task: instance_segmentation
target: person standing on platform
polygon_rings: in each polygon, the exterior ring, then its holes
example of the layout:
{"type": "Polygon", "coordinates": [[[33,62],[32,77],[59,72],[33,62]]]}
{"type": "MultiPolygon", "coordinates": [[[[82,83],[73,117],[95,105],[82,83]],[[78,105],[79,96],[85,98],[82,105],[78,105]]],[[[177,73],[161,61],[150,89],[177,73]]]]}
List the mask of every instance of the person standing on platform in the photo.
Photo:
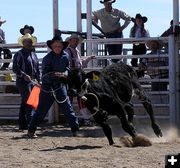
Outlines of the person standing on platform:
{"type": "MultiPolygon", "coordinates": [[[[104,5],[104,8],[101,9],[93,12],[93,19],[97,24],[99,19],[100,21],[102,30],[104,33],[106,38],[123,38],[123,30],[128,26],[131,21],[131,17],[124,12],[118,9],[112,7],[112,4],[117,0],[105,0],[99,2],[104,5]],[[121,26],[120,20],[124,20],[124,24],[122,25],[121,26]]],[[[106,44],[109,55],[121,55],[122,53],[122,49],[123,45],[121,44],[106,44]]],[[[119,59],[112,59],[112,63],[113,61],[115,63],[119,61],[119,59]]]]}
{"type": "MultiPolygon", "coordinates": [[[[131,38],[135,38],[137,39],[139,38],[150,37],[149,31],[146,29],[145,28],[145,24],[147,21],[148,20],[146,16],[142,16],[139,12],[134,19],[133,17],[132,20],[133,23],[134,21],[134,25],[131,29],[130,32],[130,36],[131,38]]],[[[146,54],[147,51],[145,43],[134,43],[133,46],[132,55],[141,55],[146,54]]],[[[131,64],[133,67],[137,67],[138,65],[138,58],[132,58],[131,63],[131,64]]],[[[140,60],[140,64],[142,60],[142,59],[141,57],[140,60]]]]}

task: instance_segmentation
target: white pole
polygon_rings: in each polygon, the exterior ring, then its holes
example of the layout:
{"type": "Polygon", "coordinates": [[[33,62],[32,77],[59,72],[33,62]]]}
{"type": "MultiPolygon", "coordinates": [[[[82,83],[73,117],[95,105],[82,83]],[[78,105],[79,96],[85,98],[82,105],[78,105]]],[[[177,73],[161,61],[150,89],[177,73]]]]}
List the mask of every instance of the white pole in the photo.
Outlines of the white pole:
{"type": "MultiPolygon", "coordinates": [[[[76,10],[77,18],[77,32],[82,32],[82,20],[81,16],[82,12],[82,0],[77,0],[77,5],[76,3],[77,9],[76,7],[77,12],[76,10]]],[[[81,48],[79,44],[78,49],[80,52],[81,54],[81,48]]]]}
{"type": "MultiPolygon", "coordinates": [[[[87,0],[87,39],[92,39],[92,1],[91,0],[87,0]]],[[[87,44],[87,55],[91,55],[92,53],[92,42],[88,41],[87,44]]]]}
{"type": "Polygon", "coordinates": [[[77,0],[77,30],[78,32],[82,32],[82,21],[81,17],[82,11],[82,5],[81,0],[77,0]]]}
{"type": "Polygon", "coordinates": [[[53,34],[54,36],[54,31],[56,28],[57,30],[59,26],[58,23],[58,17],[59,19],[58,14],[58,0],[53,0],[53,34]]]}

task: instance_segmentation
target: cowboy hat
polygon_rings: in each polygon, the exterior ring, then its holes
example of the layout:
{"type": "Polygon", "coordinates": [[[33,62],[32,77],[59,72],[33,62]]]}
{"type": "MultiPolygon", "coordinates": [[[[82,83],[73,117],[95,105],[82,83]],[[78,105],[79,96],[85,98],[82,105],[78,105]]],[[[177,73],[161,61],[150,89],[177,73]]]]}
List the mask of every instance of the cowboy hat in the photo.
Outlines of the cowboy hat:
{"type": "Polygon", "coordinates": [[[142,16],[139,12],[138,15],[137,13],[135,18],[131,18],[132,21],[135,22],[137,18],[143,19],[142,20],[144,23],[147,22],[148,18],[146,16],[142,16]]]}
{"type": "Polygon", "coordinates": [[[68,42],[72,39],[78,39],[80,44],[83,40],[84,39],[80,36],[74,33],[75,34],[71,34],[71,36],[67,37],[65,41],[68,42]]]}
{"type": "Polygon", "coordinates": [[[52,49],[52,45],[55,41],[59,41],[63,44],[64,48],[62,49],[64,49],[68,46],[68,42],[67,41],[63,41],[62,37],[60,36],[55,36],[51,39],[53,40],[48,40],[46,43],[49,48],[52,49]]]}
{"type": "Polygon", "coordinates": [[[162,49],[163,45],[163,42],[160,40],[151,40],[146,42],[146,46],[150,49],[152,48],[153,43],[156,43],[157,44],[157,48],[160,49],[162,49]]]}
{"type": "Polygon", "coordinates": [[[37,42],[37,38],[36,37],[31,35],[32,34],[27,33],[18,39],[18,43],[22,46],[23,46],[23,41],[26,39],[30,39],[32,42],[33,47],[37,42]]]}
{"type": "Polygon", "coordinates": [[[1,16],[0,19],[0,23],[2,24],[6,22],[6,20],[1,20],[1,16]]]}
{"type": "Polygon", "coordinates": [[[23,32],[27,29],[30,30],[30,34],[33,34],[34,32],[34,27],[32,26],[25,25],[24,27],[20,29],[20,33],[23,35],[25,35],[25,32],[23,32]]]}
{"type": "Polygon", "coordinates": [[[103,4],[107,2],[108,3],[113,3],[117,0],[103,0],[105,1],[101,1],[99,2],[103,4]]]}

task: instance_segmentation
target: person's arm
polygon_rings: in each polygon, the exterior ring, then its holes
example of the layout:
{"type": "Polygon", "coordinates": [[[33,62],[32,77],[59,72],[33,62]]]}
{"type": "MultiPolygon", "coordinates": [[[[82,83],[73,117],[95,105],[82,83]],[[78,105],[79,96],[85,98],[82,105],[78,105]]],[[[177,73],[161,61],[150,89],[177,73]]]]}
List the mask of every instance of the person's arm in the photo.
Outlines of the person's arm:
{"type": "Polygon", "coordinates": [[[23,60],[22,59],[23,55],[19,52],[15,53],[15,54],[13,58],[13,64],[12,69],[15,74],[20,77],[22,77],[26,75],[26,74],[23,70],[22,66],[26,66],[24,65],[23,64],[23,60]]]}
{"type": "Polygon", "coordinates": [[[83,68],[87,67],[88,62],[93,59],[95,59],[95,56],[93,55],[89,56],[87,56],[81,57],[82,64],[83,68]]]}
{"type": "Polygon", "coordinates": [[[119,11],[119,14],[120,18],[124,20],[124,24],[119,28],[119,32],[121,32],[129,25],[131,21],[131,17],[124,12],[123,11],[119,11]]]}
{"type": "Polygon", "coordinates": [[[92,19],[97,25],[98,23],[99,18],[98,20],[98,14],[99,12],[98,11],[94,11],[93,13],[92,11],[92,19]]]}

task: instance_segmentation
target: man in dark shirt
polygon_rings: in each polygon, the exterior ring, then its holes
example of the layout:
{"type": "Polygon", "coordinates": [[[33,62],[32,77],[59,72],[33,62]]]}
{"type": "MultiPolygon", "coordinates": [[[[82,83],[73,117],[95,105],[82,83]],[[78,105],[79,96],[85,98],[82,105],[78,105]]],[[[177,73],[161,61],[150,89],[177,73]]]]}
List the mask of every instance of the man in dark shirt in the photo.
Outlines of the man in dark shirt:
{"type": "Polygon", "coordinates": [[[22,49],[16,52],[13,58],[13,71],[16,75],[16,86],[21,96],[21,104],[19,114],[19,129],[22,130],[26,130],[31,119],[32,107],[26,103],[30,93],[30,89],[32,82],[32,80],[37,80],[35,81],[39,82],[39,74],[40,76],[39,68],[39,64],[37,56],[35,52],[34,51],[34,46],[36,43],[36,38],[35,38],[29,34],[26,34],[19,38],[18,42],[22,47],[22,49]]]}
{"type": "Polygon", "coordinates": [[[67,96],[66,80],[68,76],[69,66],[69,61],[67,55],[68,54],[62,50],[67,47],[68,43],[67,42],[63,42],[60,36],[55,36],[52,40],[48,40],[47,43],[48,47],[52,50],[43,58],[42,65],[42,83],[40,95],[39,100],[39,104],[35,114],[33,115],[28,131],[28,136],[30,137],[34,137],[37,126],[41,123],[55,100],[58,104],[60,108],[67,118],[73,136],[77,136],[77,133],[79,129],[79,126],[77,117],[76,117],[69,99],[68,94],[67,96]]]}

